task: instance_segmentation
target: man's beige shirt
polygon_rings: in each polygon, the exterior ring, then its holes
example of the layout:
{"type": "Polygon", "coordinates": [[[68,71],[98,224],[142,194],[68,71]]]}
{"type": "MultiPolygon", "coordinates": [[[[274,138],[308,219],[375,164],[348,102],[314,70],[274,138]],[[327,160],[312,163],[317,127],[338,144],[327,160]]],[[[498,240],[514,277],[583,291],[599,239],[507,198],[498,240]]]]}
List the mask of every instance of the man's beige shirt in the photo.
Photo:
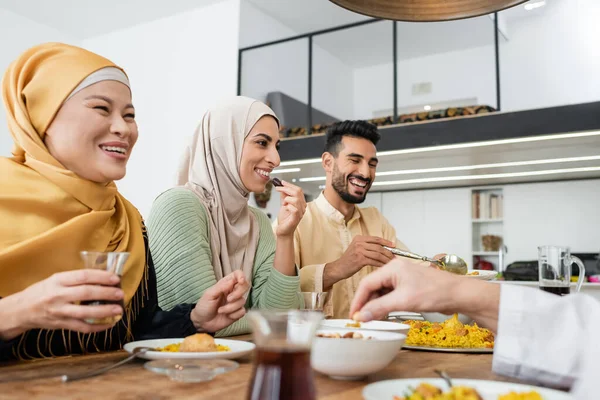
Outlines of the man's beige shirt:
{"type": "MultiPolygon", "coordinates": [[[[301,290],[305,292],[323,292],[323,274],[325,264],[332,262],[340,258],[346,250],[355,236],[361,235],[376,236],[392,242],[397,248],[406,249],[405,245],[397,240],[395,230],[375,207],[361,208],[357,206],[351,219],[346,223],[343,215],[328,202],[322,192],[319,197],[307,205],[306,212],[296,230],[294,235],[295,255],[295,263],[300,270],[301,290]]],[[[350,305],[360,280],[376,268],[371,266],[365,266],[352,276],[334,284],[324,309],[325,317],[342,318],[348,318],[350,305]]]]}

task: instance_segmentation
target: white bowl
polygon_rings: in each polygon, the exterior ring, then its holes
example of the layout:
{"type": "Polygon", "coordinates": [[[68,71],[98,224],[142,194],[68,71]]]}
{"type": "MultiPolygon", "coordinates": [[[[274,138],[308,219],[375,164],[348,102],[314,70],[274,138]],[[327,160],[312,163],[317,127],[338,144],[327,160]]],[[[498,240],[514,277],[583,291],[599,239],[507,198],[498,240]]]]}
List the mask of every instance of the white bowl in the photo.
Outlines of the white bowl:
{"type": "MultiPolygon", "coordinates": [[[[406,335],[394,332],[359,330],[363,336],[373,338],[368,340],[362,339],[325,338],[315,337],[311,353],[311,364],[314,370],[329,376],[334,379],[351,380],[361,379],[386,367],[397,355],[406,339],[406,335]]],[[[342,334],[346,332],[335,329],[321,329],[316,333],[338,333],[342,334]]]]}
{"type": "MultiPolygon", "coordinates": [[[[454,315],[450,315],[434,312],[421,313],[425,321],[441,323],[449,319],[454,315]]],[[[461,323],[466,324],[470,324],[473,320],[473,319],[463,314],[458,314],[458,318],[461,323]]]]}

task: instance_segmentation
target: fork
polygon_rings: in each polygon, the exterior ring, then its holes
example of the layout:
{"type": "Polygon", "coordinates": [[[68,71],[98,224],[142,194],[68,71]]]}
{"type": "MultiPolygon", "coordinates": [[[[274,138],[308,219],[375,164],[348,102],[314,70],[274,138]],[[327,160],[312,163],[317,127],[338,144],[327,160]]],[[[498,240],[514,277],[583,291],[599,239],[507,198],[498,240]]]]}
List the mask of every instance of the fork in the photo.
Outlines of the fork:
{"type": "Polygon", "coordinates": [[[450,388],[454,387],[453,386],[450,376],[444,371],[438,370],[439,369],[434,369],[434,372],[439,375],[442,378],[442,380],[443,378],[450,388]]]}
{"type": "Polygon", "coordinates": [[[148,351],[155,351],[156,349],[149,347],[137,347],[133,349],[133,350],[131,355],[120,361],[114,364],[98,369],[80,374],[66,375],[62,375],[61,380],[63,382],[69,382],[83,379],[91,377],[100,375],[110,370],[125,364],[148,351]]]}

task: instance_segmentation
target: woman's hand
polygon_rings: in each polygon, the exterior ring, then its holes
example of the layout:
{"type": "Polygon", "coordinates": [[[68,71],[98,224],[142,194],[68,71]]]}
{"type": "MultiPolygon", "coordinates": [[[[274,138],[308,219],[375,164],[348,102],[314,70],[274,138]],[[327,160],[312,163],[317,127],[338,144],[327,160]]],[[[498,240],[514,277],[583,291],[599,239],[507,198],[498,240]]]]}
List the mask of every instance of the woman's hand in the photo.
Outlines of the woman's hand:
{"type": "Polygon", "coordinates": [[[57,273],[46,279],[36,283],[22,291],[6,297],[0,300],[0,338],[7,340],[13,338],[30,329],[64,329],[87,333],[98,332],[111,328],[114,324],[99,325],[85,323],[84,319],[99,319],[117,316],[123,313],[122,307],[117,304],[93,305],[80,305],[80,302],[97,300],[116,301],[122,300],[124,295],[122,290],[114,286],[119,283],[119,277],[107,271],[86,269],[57,273]]]}
{"type": "Polygon", "coordinates": [[[297,226],[301,220],[306,210],[306,203],[302,189],[285,181],[282,181],[283,186],[273,188],[281,194],[281,206],[278,218],[278,222],[276,232],[277,237],[292,237],[297,226]]]}
{"type": "Polygon", "coordinates": [[[198,331],[204,331],[214,333],[230,325],[245,315],[245,300],[244,296],[249,289],[249,285],[242,271],[237,270],[218,281],[215,285],[208,289],[197,303],[191,314],[191,320],[198,331]]]}

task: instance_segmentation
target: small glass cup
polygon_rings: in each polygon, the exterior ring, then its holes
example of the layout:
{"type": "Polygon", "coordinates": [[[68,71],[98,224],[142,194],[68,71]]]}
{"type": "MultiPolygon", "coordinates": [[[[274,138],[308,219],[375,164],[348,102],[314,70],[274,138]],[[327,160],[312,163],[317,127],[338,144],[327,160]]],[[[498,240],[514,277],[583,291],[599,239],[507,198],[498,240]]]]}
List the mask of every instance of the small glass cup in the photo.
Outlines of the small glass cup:
{"type": "Polygon", "coordinates": [[[314,375],[311,365],[311,347],[317,329],[322,319],[322,313],[314,311],[298,311],[251,310],[247,315],[252,328],[254,341],[257,347],[254,359],[253,374],[247,399],[252,400],[316,400],[316,391],[314,381],[314,375]]]}
{"type": "MultiPolygon", "coordinates": [[[[121,277],[123,272],[124,266],[130,254],[127,252],[100,252],[82,251],[80,255],[84,263],[84,268],[91,269],[105,270],[113,273],[121,277]]],[[[122,317],[122,315],[118,315],[116,316],[97,319],[90,318],[85,320],[86,323],[104,325],[113,324],[119,321],[122,317]]],[[[82,305],[93,305],[116,304],[120,305],[123,310],[124,308],[124,304],[123,299],[119,300],[90,300],[81,302],[82,305]]],[[[121,288],[120,280],[115,286],[116,287],[121,288]]]]}
{"type": "Polygon", "coordinates": [[[299,296],[303,299],[303,305],[300,309],[304,310],[323,311],[324,306],[327,301],[329,297],[329,292],[299,292],[299,296]]]}
{"type": "Polygon", "coordinates": [[[555,246],[539,246],[538,251],[539,281],[540,289],[550,293],[561,295],[566,295],[570,293],[571,272],[572,264],[576,264],[580,270],[576,287],[576,292],[580,291],[585,275],[585,268],[583,262],[578,258],[571,255],[569,247],[555,246]]]}

